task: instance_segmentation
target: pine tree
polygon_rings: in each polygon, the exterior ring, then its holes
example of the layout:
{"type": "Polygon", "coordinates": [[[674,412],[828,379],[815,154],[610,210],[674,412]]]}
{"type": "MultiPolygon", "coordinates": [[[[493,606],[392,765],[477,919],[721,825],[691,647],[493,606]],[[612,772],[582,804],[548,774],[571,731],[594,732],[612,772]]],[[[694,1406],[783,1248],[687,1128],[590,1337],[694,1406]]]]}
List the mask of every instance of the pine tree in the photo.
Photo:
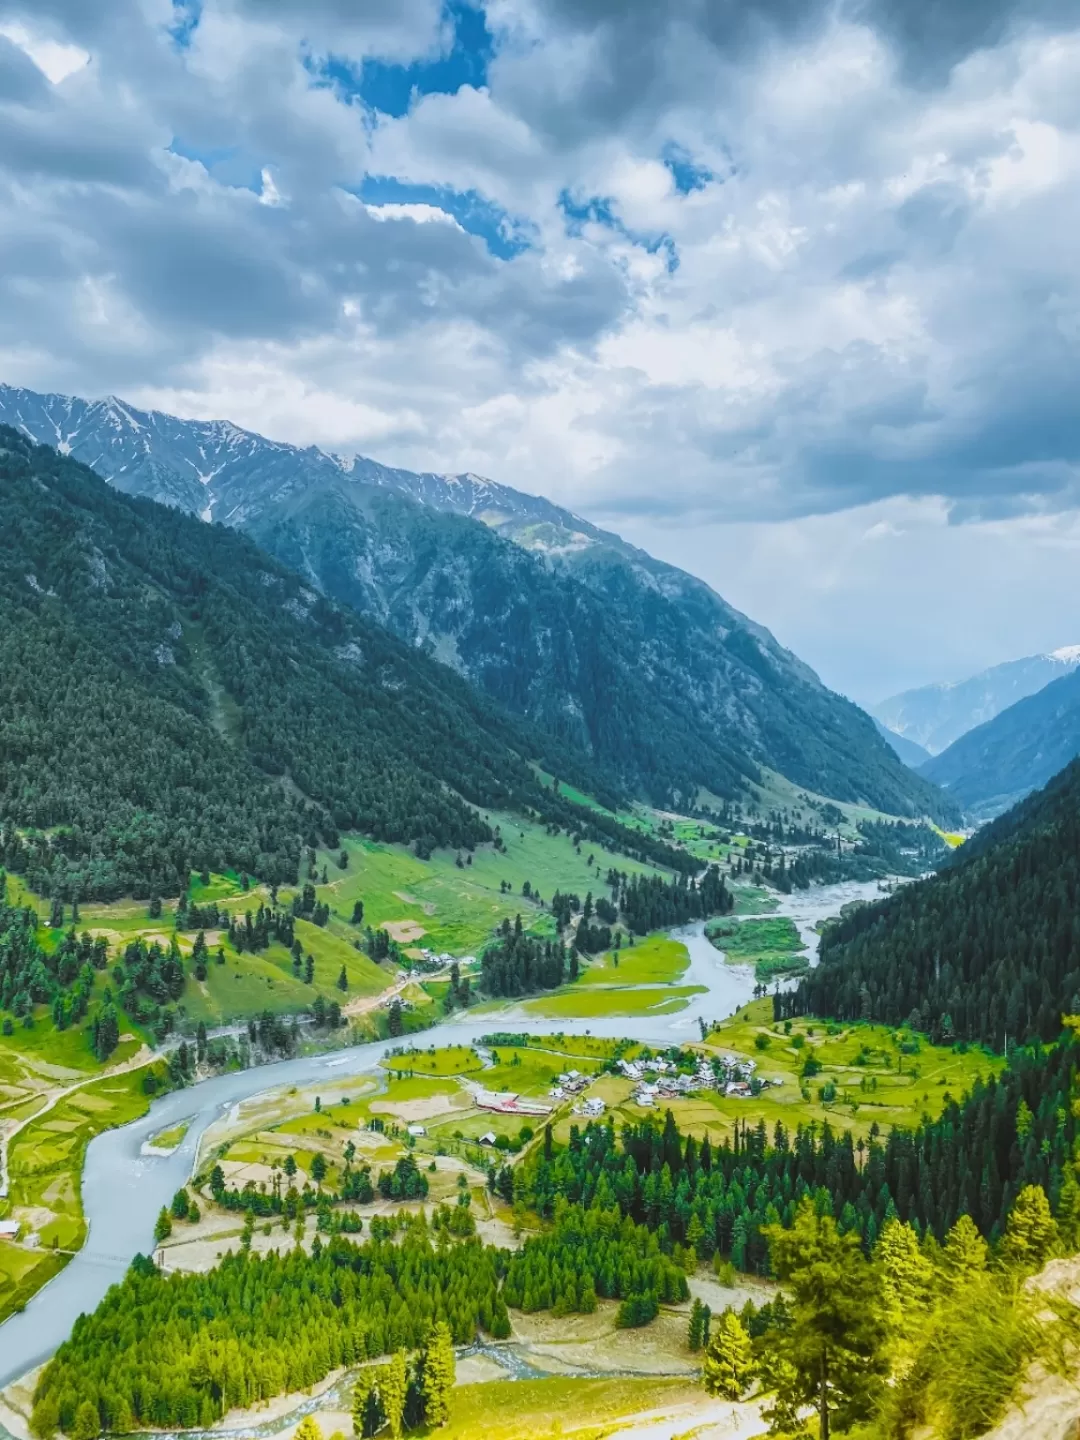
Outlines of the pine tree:
{"type": "Polygon", "coordinates": [[[817,1215],[811,1197],[803,1198],[790,1231],[773,1225],[767,1229],[772,1269],[791,1297],[791,1325],[777,1337],[777,1347],[792,1369],[792,1393],[788,1398],[798,1403],[817,1405],[820,1440],[829,1440],[833,1417],[844,1428],[869,1415],[879,1394],[887,1368],[881,1294],[875,1272],[863,1256],[858,1232],[840,1233],[831,1215],[817,1215]]]}
{"type": "Polygon", "coordinates": [[[378,1379],[380,1399],[393,1440],[401,1440],[404,1413],[408,1390],[408,1374],[404,1350],[397,1350],[389,1364],[380,1369],[378,1379]]]}
{"type": "Polygon", "coordinates": [[[1002,1257],[1007,1264],[1028,1271],[1036,1271],[1059,1246],[1058,1230],[1050,1210],[1045,1191],[1039,1185],[1028,1185],[1020,1191],[1009,1215],[1001,1248],[1002,1257]]]}
{"type": "Polygon", "coordinates": [[[943,1251],[944,1268],[952,1285],[959,1286],[976,1274],[986,1270],[989,1253],[989,1248],[969,1215],[962,1214],[947,1235],[943,1251]]]}
{"type": "Polygon", "coordinates": [[[90,1400],[84,1400],[78,1408],[71,1434],[71,1440],[96,1440],[101,1432],[100,1416],[97,1408],[90,1400]]]}
{"type": "Polygon", "coordinates": [[[688,1325],[688,1332],[687,1341],[689,1350],[695,1353],[701,1349],[704,1342],[703,1334],[704,1324],[704,1306],[699,1298],[695,1296],[691,1309],[688,1325]]]}
{"type": "Polygon", "coordinates": [[[322,1432],[316,1421],[310,1415],[303,1418],[294,1433],[293,1440],[323,1440],[322,1432]]]}
{"type": "Polygon", "coordinates": [[[1058,1201],[1056,1219],[1063,1249],[1068,1254],[1074,1254],[1080,1247],[1080,1186],[1077,1182],[1075,1168],[1072,1164],[1066,1164],[1058,1201]]]}
{"type": "Polygon", "coordinates": [[[446,1322],[439,1322],[435,1327],[425,1352],[423,1370],[424,1418],[428,1426],[437,1427],[445,1424],[449,1416],[449,1396],[456,1379],[456,1369],[452,1335],[446,1322]]]}
{"type": "Polygon", "coordinates": [[[154,1236],[156,1243],[160,1244],[172,1234],[172,1221],[167,1209],[162,1207],[155,1223],[154,1236]]]}
{"type": "Polygon", "coordinates": [[[346,969],[343,963],[337,981],[337,986],[342,992],[346,992],[348,988],[348,981],[346,969]]]}
{"type": "Polygon", "coordinates": [[[732,1400],[738,1400],[749,1385],[754,1369],[751,1341],[739,1318],[732,1309],[727,1309],[721,1316],[704,1358],[702,1374],[703,1383],[708,1393],[732,1400]]]}
{"type": "Polygon", "coordinates": [[[884,1226],[873,1256],[881,1271],[883,1295],[888,1319],[892,1329],[900,1335],[909,1334],[919,1326],[930,1302],[933,1279],[932,1267],[921,1251],[918,1237],[911,1225],[891,1219],[884,1226]]]}

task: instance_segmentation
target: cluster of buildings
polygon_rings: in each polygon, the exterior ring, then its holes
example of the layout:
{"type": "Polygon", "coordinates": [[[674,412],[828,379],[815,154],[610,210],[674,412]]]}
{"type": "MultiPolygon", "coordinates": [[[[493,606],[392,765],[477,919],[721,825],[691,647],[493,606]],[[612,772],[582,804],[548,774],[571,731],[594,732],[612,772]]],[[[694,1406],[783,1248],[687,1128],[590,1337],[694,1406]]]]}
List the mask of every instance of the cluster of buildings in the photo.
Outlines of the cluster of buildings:
{"type": "MultiPolygon", "coordinates": [[[[624,1076],[634,1082],[633,1102],[645,1108],[653,1107],[658,1100],[677,1098],[702,1090],[712,1090],[733,1098],[748,1098],[754,1093],[752,1085],[757,1066],[755,1061],[727,1054],[712,1058],[699,1055],[694,1072],[681,1072],[673,1062],[662,1059],[619,1061],[619,1069],[624,1076]]],[[[772,1081],[760,1080],[758,1085],[783,1084],[780,1080],[772,1081]]]]}
{"type": "Polygon", "coordinates": [[[589,1077],[581,1074],[578,1070],[573,1069],[567,1072],[559,1074],[550,1092],[550,1097],[555,1101],[560,1102],[583,1090],[589,1082],[589,1077]]]}
{"type": "Polygon", "coordinates": [[[411,949],[409,953],[415,966],[426,972],[432,973],[447,970],[456,960],[462,970],[475,965],[475,957],[471,955],[460,957],[456,957],[448,952],[438,953],[424,947],[419,947],[418,954],[411,949]]]}

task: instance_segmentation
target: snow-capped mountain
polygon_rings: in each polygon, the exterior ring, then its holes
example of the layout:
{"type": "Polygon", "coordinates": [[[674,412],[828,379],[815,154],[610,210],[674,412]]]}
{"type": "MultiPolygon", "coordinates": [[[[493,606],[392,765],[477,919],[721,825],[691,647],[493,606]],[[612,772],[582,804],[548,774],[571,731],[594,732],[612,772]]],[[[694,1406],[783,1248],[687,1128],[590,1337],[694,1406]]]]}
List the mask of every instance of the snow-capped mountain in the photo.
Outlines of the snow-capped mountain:
{"type": "Polygon", "coordinates": [[[1080,667],[1080,645],[1068,645],[1047,653],[1006,662],[960,682],[930,685],[904,692],[871,707],[871,714],[889,729],[921,746],[932,755],[940,754],[967,732],[991,720],[1011,706],[1080,667]]]}
{"type": "Polygon", "coordinates": [[[242,529],[317,587],[454,667],[499,704],[585,751],[634,790],[656,799],[743,795],[769,769],[816,793],[901,814],[943,813],[951,807],[933,787],[903,766],[864,712],[827,689],[809,667],[695,577],[656,559],[550,502],[471,474],[418,473],[265,439],[225,421],[187,421],[111,399],[91,401],[0,386],[0,421],[91,466],[117,487],[242,529]]]}
{"type": "Polygon", "coordinates": [[[123,492],[142,495],[230,525],[247,525],[294,496],[306,494],[315,486],[342,480],[397,491],[428,507],[480,519],[493,528],[546,524],[558,530],[565,544],[589,545],[597,533],[593,527],[539,497],[530,496],[470,473],[457,475],[399,470],[360,456],[343,457],[314,446],[302,448],[268,439],[226,421],[186,421],[159,411],[143,411],[113,396],[95,402],[58,394],[44,394],[0,384],[0,420],[94,468],[123,492]]]}

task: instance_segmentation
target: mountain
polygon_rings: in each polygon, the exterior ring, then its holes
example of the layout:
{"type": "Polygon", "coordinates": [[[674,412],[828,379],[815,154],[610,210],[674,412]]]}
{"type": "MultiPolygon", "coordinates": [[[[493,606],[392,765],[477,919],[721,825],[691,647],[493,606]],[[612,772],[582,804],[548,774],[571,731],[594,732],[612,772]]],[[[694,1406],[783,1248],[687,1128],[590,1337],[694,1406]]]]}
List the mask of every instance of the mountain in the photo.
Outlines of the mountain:
{"type": "Polygon", "coordinates": [[[915,742],[891,730],[885,725],[875,718],[874,723],[878,732],[892,748],[904,764],[913,769],[918,769],[931,759],[931,753],[915,742]]]}
{"type": "Polygon", "coordinates": [[[1080,753],[1080,671],[1073,671],[1005,710],[991,720],[964,735],[941,754],[930,760],[920,772],[947,790],[970,817],[977,820],[992,818],[1049,780],[1080,753]]]}
{"type": "Polygon", "coordinates": [[[905,886],[881,903],[856,909],[823,932],[819,966],[808,974],[791,1003],[797,1011],[847,1020],[864,1019],[929,1031],[932,1038],[984,1042],[1000,1050],[1007,1039],[1020,1043],[1033,1036],[1049,1042],[1060,1032],[1062,1012],[1080,1012],[1080,761],[1075,761],[1047,785],[960,847],[953,862],[931,878],[905,886]]]}
{"type": "Polygon", "coordinates": [[[827,689],[807,666],[701,582],[544,500],[471,475],[420,474],[272,442],[223,422],[190,422],[108,400],[92,402],[0,386],[0,419],[92,466],[122,492],[143,495],[248,531],[320,592],[382,622],[407,642],[450,665],[490,697],[582,752],[632,790],[657,802],[692,801],[701,790],[726,798],[747,795],[770,769],[813,792],[897,813],[949,817],[950,805],[930,784],[906,769],[860,709],[827,689]]]}
{"type": "Polygon", "coordinates": [[[1052,652],[1003,663],[961,682],[931,685],[904,692],[871,707],[871,714],[889,730],[920,745],[932,755],[938,755],[969,731],[989,721],[1006,709],[1080,666],[1080,645],[1062,647],[1052,652]]]}
{"type": "MultiPolygon", "coordinates": [[[[181,893],[191,870],[243,869],[268,881],[295,883],[302,854],[319,843],[335,847],[340,830],[359,830],[383,840],[413,842],[421,855],[440,845],[467,848],[494,837],[481,809],[520,808],[638,854],[660,844],[572,804],[537,778],[535,760],[586,787],[604,784],[590,762],[506,713],[451,671],[372,622],[327,600],[241,533],[201,522],[176,508],[118,494],[89,469],[0,426],[0,827],[0,864],[24,874],[38,893],[87,898],[181,893]]],[[[667,863],[691,865],[688,857],[662,846],[667,863]]]]}

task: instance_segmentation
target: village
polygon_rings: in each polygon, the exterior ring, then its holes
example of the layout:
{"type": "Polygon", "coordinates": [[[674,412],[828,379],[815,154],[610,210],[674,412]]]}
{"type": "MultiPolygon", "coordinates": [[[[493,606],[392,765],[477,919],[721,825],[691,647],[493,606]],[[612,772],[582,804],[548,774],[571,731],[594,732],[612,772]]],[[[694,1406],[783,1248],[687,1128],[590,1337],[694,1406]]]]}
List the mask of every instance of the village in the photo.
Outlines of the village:
{"type": "Polygon", "coordinates": [[[696,1067],[693,1071],[680,1070],[676,1062],[660,1058],[617,1061],[620,1072],[636,1085],[632,1095],[633,1103],[645,1108],[653,1107],[658,1100],[684,1097],[703,1090],[711,1090],[732,1098],[751,1098],[770,1085],[782,1086],[782,1079],[769,1080],[758,1077],[756,1061],[729,1054],[715,1056],[695,1055],[696,1067]]]}

